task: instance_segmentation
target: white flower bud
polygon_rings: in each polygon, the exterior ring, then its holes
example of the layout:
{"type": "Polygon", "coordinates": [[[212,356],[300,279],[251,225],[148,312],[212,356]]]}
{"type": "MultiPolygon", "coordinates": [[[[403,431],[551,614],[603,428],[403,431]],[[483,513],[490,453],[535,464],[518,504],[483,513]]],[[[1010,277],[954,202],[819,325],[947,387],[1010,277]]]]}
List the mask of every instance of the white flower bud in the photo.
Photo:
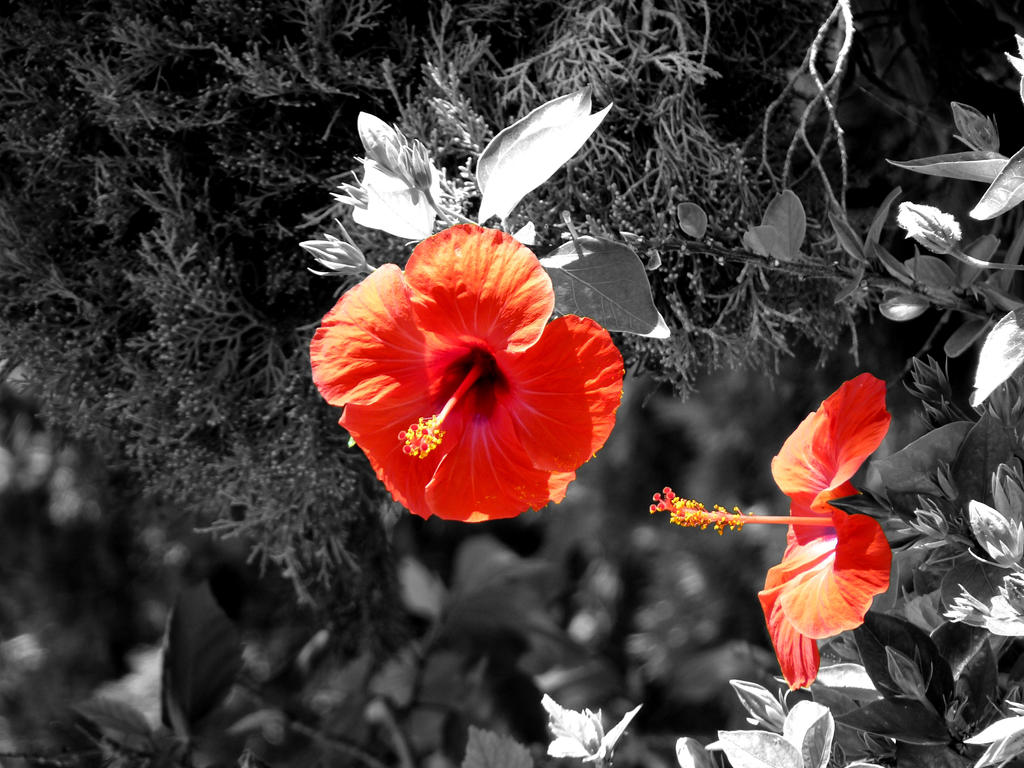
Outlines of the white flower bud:
{"type": "Polygon", "coordinates": [[[962,237],[960,226],[955,217],[932,206],[905,202],[898,205],[897,224],[907,232],[907,236],[912,238],[929,250],[937,254],[946,254],[958,248],[962,237]]]}

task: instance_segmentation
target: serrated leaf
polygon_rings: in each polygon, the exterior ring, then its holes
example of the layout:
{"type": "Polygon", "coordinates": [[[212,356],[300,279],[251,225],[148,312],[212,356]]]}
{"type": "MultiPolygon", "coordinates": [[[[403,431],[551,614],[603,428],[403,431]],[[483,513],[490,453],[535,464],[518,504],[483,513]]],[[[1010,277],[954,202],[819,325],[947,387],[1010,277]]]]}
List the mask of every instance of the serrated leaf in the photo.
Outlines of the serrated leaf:
{"type": "Polygon", "coordinates": [[[787,188],[770,201],[764,214],[762,224],[773,227],[779,234],[778,249],[771,254],[782,261],[791,261],[799,258],[806,231],[806,215],[802,204],[797,195],[787,188]]]}
{"type": "Polygon", "coordinates": [[[223,700],[233,684],[242,662],[241,647],[237,629],[213,598],[208,585],[204,583],[183,589],[169,615],[165,634],[161,697],[163,722],[183,738],[188,738],[191,728],[223,700]]]}
{"type": "Polygon", "coordinates": [[[145,750],[151,746],[151,729],[144,715],[129,704],[105,697],[95,697],[72,707],[76,713],[95,725],[105,737],[116,743],[131,749],[145,750]]]}
{"type": "Polygon", "coordinates": [[[932,711],[919,702],[908,700],[897,700],[881,699],[867,704],[861,708],[838,716],[836,721],[851,728],[913,744],[925,745],[946,744],[951,738],[943,720],[932,711]]]}
{"type": "Polygon", "coordinates": [[[533,768],[533,762],[528,749],[513,738],[475,727],[470,725],[466,753],[460,768],[533,768]]]}
{"type": "Polygon", "coordinates": [[[977,408],[991,393],[1011,376],[1024,361],[1024,307],[1011,311],[999,320],[989,333],[982,347],[974,382],[974,391],[971,398],[971,404],[977,408]]]}
{"type": "Polygon", "coordinates": [[[737,731],[719,731],[717,746],[723,750],[734,768],[799,768],[803,765],[799,749],[779,734],[753,730],[739,730],[737,731]]]}
{"type": "Polygon", "coordinates": [[[505,219],[514,207],[530,192],[542,184],[575,155],[600,124],[611,109],[611,104],[591,115],[591,87],[573,93],[555,99],[536,108],[523,118],[497,134],[483,151],[477,164],[476,176],[482,195],[478,220],[481,224],[494,216],[505,219]]]}
{"type": "Polygon", "coordinates": [[[831,754],[831,747],[835,729],[834,719],[828,708],[809,700],[799,701],[790,711],[784,725],[783,736],[793,744],[799,747],[804,768],[824,768],[828,765],[831,754]]]}
{"type": "Polygon", "coordinates": [[[540,261],[552,279],[556,300],[555,307],[558,312],[590,317],[610,331],[621,331],[654,338],[667,338],[670,330],[654,304],[646,271],[636,253],[625,244],[604,238],[585,236],[562,245],[540,261]]]}
{"type": "Polygon", "coordinates": [[[947,339],[944,345],[944,352],[948,358],[954,359],[967,351],[985,332],[989,326],[989,321],[977,318],[972,318],[964,322],[947,339]]]}
{"type": "Polygon", "coordinates": [[[755,721],[781,733],[785,720],[785,713],[779,700],[765,688],[757,684],[742,680],[734,679],[729,681],[735,692],[740,702],[755,721]]]}
{"type": "Polygon", "coordinates": [[[703,238],[706,232],[708,221],[707,213],[700,206],[695,203],[689,202],[683,202],[678,205],[676,211],[678,221],[682,230],[689,236],[696,239],[703,238]]]}
{"type": "Polygon", "coordinates": [[[897,293],[887,292],[883,301],[879,306],[879,310],[884,317],[895,322],[905,322],[915,319],[925,312],[931,305],[927,298],[918,294],[906,293],[897,293]]]}
{"type": "Polygon", "coordinates": [[[1008,162],[1008,158],[997,152],[991,151],[967,151],[906,161],[886,160],[892,165],[918,173],[956,179],[978,181],[989,183],[996,179],[1008,162]]]}
{"type": "Polygon", "coordinates": [[[1024,147],[1012,156],[986,190],[979,201],[969,214],[973,218],[979,220],[989,220],[1002,214],[1024,201],[1024,147]]]}
{"type": "Polygon", "coordinates": [[[714,762],[702,745],[696,739],[689,737],[682,737],[676,740],[675,752],[679,768],[714,768],[714,762]]]}

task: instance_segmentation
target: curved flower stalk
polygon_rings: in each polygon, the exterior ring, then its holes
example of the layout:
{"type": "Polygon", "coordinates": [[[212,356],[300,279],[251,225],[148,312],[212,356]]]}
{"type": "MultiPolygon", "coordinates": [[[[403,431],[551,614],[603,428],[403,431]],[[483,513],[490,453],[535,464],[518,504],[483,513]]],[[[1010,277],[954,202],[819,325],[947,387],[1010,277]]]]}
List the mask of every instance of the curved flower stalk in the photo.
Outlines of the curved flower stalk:
{"type": "Polygon", "coordinates": [[[858,493],[849,481],[867,457],[879,446],[888,429],[890,417],[885,408],[885,384],[868,373],[846,382],[800,424],[771,463],[775,483],[791,500],[790,517],[756,517],[716,506],[710,511],[698,502],[677,497],[668,487],[654,497],[651,512],[670,511],[672,523],[690,527],[738,530],[748,524],[788,524],[787,547],[780,563],[770,569],[759,597],[779,664],[791,689],[808,686],[816,677],[820,659],[816,641],[861,625],[875,595],[888,589],[892,552],[878,521],[864,515],[852,515],[831,506],[829,501],[858,493]]]}
{"type": "Polygon", "coordinates": [[[506,233],[466,224],[455,226],[423,241],[414,249],[404,272],[392,264],[382,266],[345,294],[324,318],[311,343],[312,378],[329,404],[345,407],[340,422],[366,454],[378,476],[396,499],[415,514],[471,522],[512,516],[563,498],[576,469],[605,444],[621,399],[623,360],[606,330],[590,319],[567,315],[548,322],[555,302],[551,281],[534,254],[506,233]]]}

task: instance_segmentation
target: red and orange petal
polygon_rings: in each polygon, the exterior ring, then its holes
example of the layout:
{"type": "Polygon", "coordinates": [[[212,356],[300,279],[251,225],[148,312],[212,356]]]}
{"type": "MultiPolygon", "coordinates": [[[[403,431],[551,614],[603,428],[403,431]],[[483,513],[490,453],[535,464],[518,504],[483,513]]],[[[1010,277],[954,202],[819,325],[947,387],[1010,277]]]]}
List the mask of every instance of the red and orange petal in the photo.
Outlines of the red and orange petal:
{"type": "Polygon", "coordinates": [[[428,340],[415,322],[408,289],[398,266],[388,264],[381,267],[345,293],[323,319],[312,340],[310,350],[313,381],[327,402],[336,406],[352,404],[368,405],[391,397],[407,397],[411,391],[423,395],[429,387],[428,366],[428,340]]]}
{"type": "Polygon", "coordinates": [[[406,266],[405,279],[411,290],[417,323],[421,328],[441,335],[452,341],[481,341],[494,350],[521,350],[531,346],[539,339],[554,308],[554,291],[549,277],[532,252],[506,233],[469,224],[452,227],[422,241],[414,250],[406,266]]]}
{"type": "Polygon", "coordinates": [[[614,426],[616,410],[620,404],[624,371],[622,358],[606,330],[592,320],[569,315],[550,322],[537,344],[520,353],[499,354],[498,362],[510,382],[509,388],[500,398],[515,427],[516,435],[536,467],[553,471],[573,471],[592,456],[605,442],[614,426]]]}
{"type": "Polygon", "coordinates": [[[867,457],[880,445],[889,427],[890,416],[885,407],[885,383],[870,374],[864,373],[845,383],[822,403],[818,410],[808,415],[786,441],[772,462],[772,473],[778,486],[794,502],[794,514],[831,514],[825,499],[839,496],[822,493],[838,488],[853,476],[867,457]]]}
{"type": "Polygon", "coordinates": [[[769,570],[764,589],[759,595],[780,664],[791,687],[801,687],[813,680],[817,670],[817,661],[811,669],[811,658],[817,659],[817,651],[809,652],[815,641],[861,625],[874,597],[888,589],[891,566],[891,550],[878,521],[864,515],[852,515],[836,510],[833,515],[834,530],[831,536],[818,538],[807,543],[799,543],[791,528],[788,546],[780,563],[769,570]]]}

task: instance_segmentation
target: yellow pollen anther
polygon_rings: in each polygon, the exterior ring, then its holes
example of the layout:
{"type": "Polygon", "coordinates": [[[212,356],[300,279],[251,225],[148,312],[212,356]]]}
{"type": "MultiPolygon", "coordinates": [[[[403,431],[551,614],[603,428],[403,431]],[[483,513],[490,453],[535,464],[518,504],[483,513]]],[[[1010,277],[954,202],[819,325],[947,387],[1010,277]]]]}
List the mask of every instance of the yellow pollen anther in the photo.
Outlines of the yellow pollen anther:
{"type": "Polygon", "coordinates": [[[423,458],[440,445],[446,432],[440,429],[440,421],[437,415],[426,418],[421,417],[418,421],[399,433],[398,437],[404,444],[402,449],[405,454],[414,457],[423,458]]]}
{"type": "Polygon", "coordinates": [[[702,503],[695,500],[678,497],[669,487],[665,487],[661,493],[655,493],[650,508],[651,513],[666,511],[670,512],[670,522],[685,527],[696,527],[703,530],[711,526],[719,535],[723,534],[725,529],[740,530],[750,517],[736,507],[730,512],[720,505],[714,505],[710,511],[702,503]]]}

